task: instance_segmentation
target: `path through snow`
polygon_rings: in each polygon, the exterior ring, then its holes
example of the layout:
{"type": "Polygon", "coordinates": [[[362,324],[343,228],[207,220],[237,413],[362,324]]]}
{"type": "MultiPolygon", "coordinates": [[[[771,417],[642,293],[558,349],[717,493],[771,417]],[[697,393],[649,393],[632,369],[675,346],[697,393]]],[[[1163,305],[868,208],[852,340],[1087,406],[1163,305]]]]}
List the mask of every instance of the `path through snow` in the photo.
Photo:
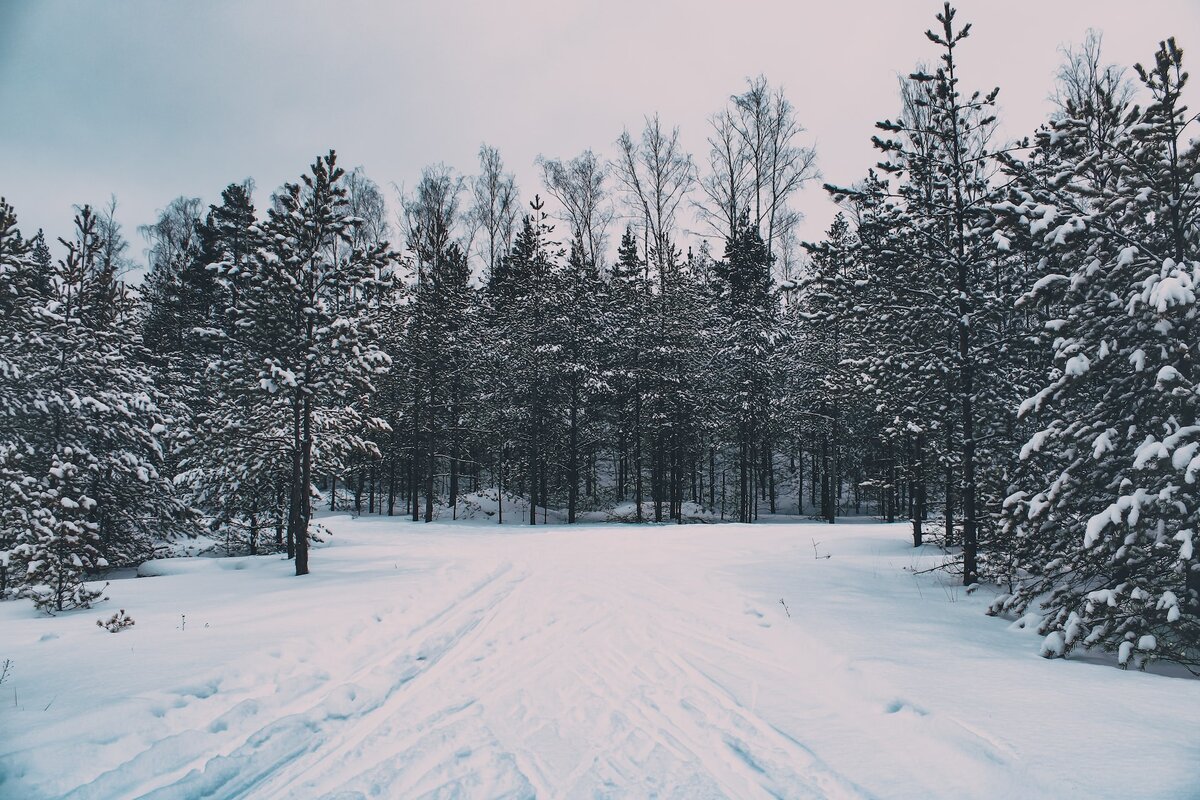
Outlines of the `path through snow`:
{"type": "Polygon", "coordinates": [[[99,632],[90,612],[47,621],[17,603],[0,607],[5,643],[18,667],[17,708],[0,709],[0,797],[150,798],[671,797],[1195,797],[1200,791],[1195,765],[1200,757],[1200,682],[1037,658],[1036,638],[980,613],[986,598],[968,597],[943,579],[910,574],[936,556],[907,548],[901,526],[803,524],[522,530],[332,518],[323,521],[336,536],[313,554],[313,575],[297,580],[277,557],[168,562],[170,576],[114,582],[109,593],[138,623],[119,636],[99,632]],[[812,539],[832,558],[814,559],[812,539]]]}

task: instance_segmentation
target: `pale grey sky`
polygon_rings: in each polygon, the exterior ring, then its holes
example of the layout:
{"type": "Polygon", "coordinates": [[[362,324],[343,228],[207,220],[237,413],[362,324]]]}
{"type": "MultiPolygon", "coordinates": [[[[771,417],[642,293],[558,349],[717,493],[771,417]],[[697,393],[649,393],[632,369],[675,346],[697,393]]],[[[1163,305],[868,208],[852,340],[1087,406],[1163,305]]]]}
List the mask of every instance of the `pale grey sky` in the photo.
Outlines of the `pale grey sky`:
{"type": "MultiPolygon", "coordinates": [[[[896,75],[936,56],[923,35],[942,3],[929,1],[753,2],[610,0],[603,2],[308,2],[0,0],[0,193],[15,205],[25,233],[44,227],[52,238],[69,233],[73,203],[104,203],[115,192],[121,220],[139,259],[145,246],[134,230],[181,193],[214,202],[225,185],[249,176],[257,181],[259,205],[284,180],[295,180],[317,154],[336,147],[344,166],[362,165],[379,185],[413,184],[424,165],[442,161],[470,175],[482,140],[498,147],[528,200],[539,188],[534,158],[569,157],[588,147],[609,156],[623,127],[640,130],[643,116],[657,111],[665,123],[680,126],[683,140],[702,168],[706,160],[707,117],[759,72],[786,90],[808,132],[826,181],[845,184],[863,177],[876,158],[869,142],[875,120],[896,114],[896,75]]],[[[1150,59],[1159,39],[1174,34],[1185,51],[1200,47],[1200,0],[1063,0],[1034,2],[962,0],[959,19],[973,22],[972,36],[961,51],[965,87],[986,90],[997,84],[1005,135],[1025,135],[1045,118],[1061,45],[1080,42],[1090,26],[1104,31],[1106,59],[1125,65],[1150,59]]],[[[795,202],[807,216],[801,237],[817,238],[836,212],[816,181],[795,202]]]]}

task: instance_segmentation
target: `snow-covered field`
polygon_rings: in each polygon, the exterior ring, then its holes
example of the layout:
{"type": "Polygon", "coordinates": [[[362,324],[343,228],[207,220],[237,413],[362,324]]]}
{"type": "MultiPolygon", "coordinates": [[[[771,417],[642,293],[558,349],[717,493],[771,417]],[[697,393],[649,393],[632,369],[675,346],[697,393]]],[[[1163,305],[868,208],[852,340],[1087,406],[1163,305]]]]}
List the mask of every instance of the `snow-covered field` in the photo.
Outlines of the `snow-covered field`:
{"type": "Polygon", "coordinates": [[[102,607],[53,619],[37,616],[26,601],[0,604],[0,660],[12,658],[13,674],[0,688],[0,797],[9,798],[626,797],[1194,798],[1200,796],[1200,680],[1119,671],[1106,664],[1041,659],[1036,634],[982,614],[988,595],[967,595],[943,576],[911,574],[933,563],[935,551],[913,551],[901,524],[802,524],[498,528],[326,517],[333,539],[313,552],[311,576],[290,577],[291,564],[274,557],[159,561],[148,570],[168,575],[113,581],[102,607]],[[114,636],[94,624],[122,607],[137,625],[114,636]]]}

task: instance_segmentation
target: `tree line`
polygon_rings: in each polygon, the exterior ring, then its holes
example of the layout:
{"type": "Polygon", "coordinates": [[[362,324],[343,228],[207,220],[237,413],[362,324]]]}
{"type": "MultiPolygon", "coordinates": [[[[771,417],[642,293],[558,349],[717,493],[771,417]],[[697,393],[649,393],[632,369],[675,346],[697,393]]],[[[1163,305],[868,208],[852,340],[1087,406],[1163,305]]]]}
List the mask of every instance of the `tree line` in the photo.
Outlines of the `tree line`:
{"type": "Polygon", "coordinates": [[[992,614],[1043,613],[1044,654],[1065,655],[1074,645],[1115,650],[1122,665],[1162,658],[1200,664],[1200,568],[1193,545],[1199,465],[1194,367],[1200,200],[1200,146],[1192,141],[1181,49],[1170,39],[1132,73],[1103,61],[1098,34],[1063,55],[1052,116],[1027,140],[997,141],[997,92],[968,89],[957,58],[970,30],[947,4],[926,36],[936,61],[900,79],[899,115],[877,123],[878,165],[856,184],[825,187],[843,209],[821,242],[797,242],[796,192],[817,176],[814,152],[785,93],[758,77],[710,119],[707,157],[699,164],[658,116],[617,139],[614,157],[539,158],[542,187],[525,200],[496,149],[483,145],[476,176],[430,166],[390,220],[383,191],[360,170],[345,171],[332,151],[256,209],[252,182],[232,183],[214,205],[181,196],[140,232],[150,244],[146,280],[132,288],[119,275],[126,244],[111,212],[82,207],[56,261],[41,233],[24,239],[11,206],[0,203],[0,594],[26,593],[51,611],[87,604],[97,596],[81,580],[106,566],[144,559],[163,538],[205,531],[231,553],[284,552],[306,574],[314,507],[420,519],[486,514],[504,524],[607,518],[657,522],[720,519],[751,523],[764,513],[836,517],[864,513],[911,522],[913,545],[939,544],[967,587],[986,581],[1004,587],[992,614]]]}

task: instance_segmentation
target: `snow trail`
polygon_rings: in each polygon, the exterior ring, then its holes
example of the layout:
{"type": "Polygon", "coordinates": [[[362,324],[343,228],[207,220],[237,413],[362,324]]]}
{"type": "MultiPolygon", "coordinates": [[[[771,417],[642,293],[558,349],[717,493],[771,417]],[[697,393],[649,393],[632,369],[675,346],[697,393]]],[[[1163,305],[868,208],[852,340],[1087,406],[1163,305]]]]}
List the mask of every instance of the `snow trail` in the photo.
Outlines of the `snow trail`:
{"type": "MultiPolygon", "coordinates": [[[[314,552],[314,576],[288,579],[284,561],[262,557],[232,569],[196,563],[171,576],[113,584],[138,621],[137,632],[95,639],[99,671],[135,670],[141,682],[135,694],[114,693],[107,723],[92,715],[80,731],[78,708],[44,724],[27,743],[0,738],[0,796],[108,798],[635,797],[686,798],[1053,797],[1122,786],[1120,775],[1078,774],[1064,767],[1095,751],[1079,734],[1110,716],[1098,702],[1119,686],[1129,704],[1149,709],[1159,730],[1179,730],[1175,747],[1147,746],[1141,755],[1161,776],[1163,791],[1139,796],[1182,797],[1196,787],[1183,759],[1200,751],[1189,721],[1200,708],[1200,683],[1037,658],[1033,635],[980,615],[981,599],[960,597],[931,577],[913,578],[905,568],[935,556],[908,548],[899,526],[851,525],[819,529],[830,559],[813,559],[810,525],[558,528],[536,532],[329,518],[335,540],[314,552]],[[166,628],[183,595],[213,626],[185,632],[166,628]],[[81,745],[86,759],[55,771],[67,747],[81,745]],[[123,656],[126,641],[145,651],[145,662],[123,656]],[[1024,686],[1028,701],[1003,690],[1024,686]],[[238,615],[249,601],[263,613],[238,615]]],[[[6,619],[28,635],[27,660],[64,649],[37,640],[33,632],[89,619],[6,619]]]]}

